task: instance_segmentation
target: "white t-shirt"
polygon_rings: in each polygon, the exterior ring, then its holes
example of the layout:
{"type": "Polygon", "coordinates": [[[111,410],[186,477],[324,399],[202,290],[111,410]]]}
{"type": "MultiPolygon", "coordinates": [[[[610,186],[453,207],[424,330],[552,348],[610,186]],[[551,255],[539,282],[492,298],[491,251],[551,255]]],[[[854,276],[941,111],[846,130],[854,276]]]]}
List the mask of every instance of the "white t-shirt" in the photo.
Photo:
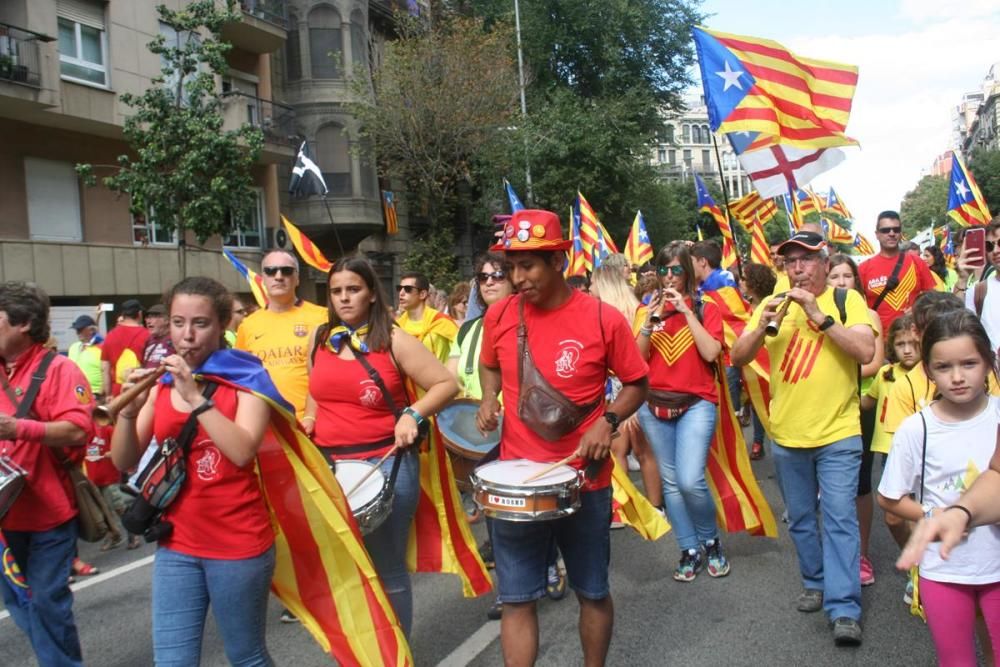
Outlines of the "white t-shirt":
{"type": "MultiPolygon", "coordinates": [[[[987,291],[983,301],[982,315],[980,319],[989,337],[994,350],[1000,348],[1000,273],[985,280],[987,291]]],[[[965,291],[965,303],[966,307],[975,314],[975,283],[965,291]]]]}
{"type": "MultiPolygon", "coordinates": [[[[936,507],[945,507],[959,502],[959,498],[981,472],[987,469],[996,446],[1000,398],[990,397],[988,407],[978,415],[961,423],[943,423],[929,406],[904,420],[894,435],[893,443],[878,490],[885,498],[898,499],[912,493],[918,500],[920,496],[921,466],[924,429],[920,414],[927,420],[927,438],[923,503],[936,507]]],[[[985,584],[1000,581],[1000,527],[993,525],[974,528],[966,540],[952,550],[949,560],[942,560],[939,555],[939,544],[933,544],[927,549],[920,566],[920,575],[934,581],[965,584],[985,584]]]]}

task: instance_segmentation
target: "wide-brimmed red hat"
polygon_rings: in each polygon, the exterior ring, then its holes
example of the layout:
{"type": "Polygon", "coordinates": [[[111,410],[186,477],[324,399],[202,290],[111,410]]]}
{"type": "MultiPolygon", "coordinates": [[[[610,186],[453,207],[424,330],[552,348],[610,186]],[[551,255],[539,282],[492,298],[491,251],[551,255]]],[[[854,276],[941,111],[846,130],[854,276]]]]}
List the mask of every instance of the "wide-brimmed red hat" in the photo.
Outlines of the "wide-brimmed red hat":
{"type": "Polygon", "coordinates": [[[566,251],[572,246],[572,240],[563,240],[561,224],[558,216],[551,211],[534,209],[524,209],[514,213],[505,224],[500,241],[489,249],[493,251],[566,251]]]}

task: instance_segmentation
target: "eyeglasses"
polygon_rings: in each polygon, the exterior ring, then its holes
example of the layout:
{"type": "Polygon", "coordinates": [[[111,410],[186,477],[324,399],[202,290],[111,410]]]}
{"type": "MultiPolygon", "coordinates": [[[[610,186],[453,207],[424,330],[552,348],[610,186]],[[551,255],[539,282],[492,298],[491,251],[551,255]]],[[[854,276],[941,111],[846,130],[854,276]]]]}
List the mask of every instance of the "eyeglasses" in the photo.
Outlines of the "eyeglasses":
{"type": "Polygon", "coordinates": [[[414,285],[396,285],[397,292],[403,291],[407,294],[411,294],[418,290],[418,287],[414,285]]]}
{"type": "Polygon", "coordinates": [[[296,271],[295,267],[291,266],[272,266],[270,267],[263,267],[262,270],[266,276],[273,277],[280,273],[285,277],[291,277],[296,271]]]}
{"type": "Polygon", "coordinates": [[[795,265],[800,263],[804,265],[814,263],[820,258],[818,254],[812,254],[810,255],[805,255],[793,257],[785,256],[784,263],[787,267],[794,267],[795,265]]]}
{"type": "Polygon", "coordinates": [[[502,270],[498,270],[491,272],[481,272],[477,274],[477,281],[481,284],[487,283],[490,278],[497,282],[505,280],[507,274],[502,270]]]}
{"type": "Polygon", "coordinates": [[[671,274],[676,277],[678,277],[684,274],[684,268],[679,265],[674,265],[672,266],[659,266],[656,271],[659,276],[664,277],[671,274]]]}
{"type": "Polygon", "coordinates": [[[893,227],[886,227],[875,230],[881,234],[901,234],[901,226],[895,226],[893,227]]]}

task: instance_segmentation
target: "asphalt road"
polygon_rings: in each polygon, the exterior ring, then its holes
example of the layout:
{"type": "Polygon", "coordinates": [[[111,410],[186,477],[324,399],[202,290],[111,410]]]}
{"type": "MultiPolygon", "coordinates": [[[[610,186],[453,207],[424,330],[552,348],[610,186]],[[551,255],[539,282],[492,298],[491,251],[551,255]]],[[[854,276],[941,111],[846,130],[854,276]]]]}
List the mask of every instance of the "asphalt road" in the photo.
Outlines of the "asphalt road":
{"type": "MultiPolygon", "coordinates": [[[[913,667],[935,664],[932,644],[924,623],[910,616],[901,599],[906,579],[891,567],[896,551],[877,509],[872,551],[877,583],[864,589],[864,644],[858,649],[836,648],[823,614],[801,614],[793,607],[800,588],[794,552],[783,523],[778,540],[736,534],[722,538],[733,572],[723,580],[702,576],[689,585],[675,582],[670,578],[679,553],[670,533],[655,544],[645,542],[629,529],[613,531],[611,577],[617,617],[608,665],[808,665],[812,666],[867,665],[913,667]]],[[[81,556],[103,570],[99,578],[81,578],[75,589],[75,610],[87,665],[130,667],[152,664],[150,606],[152,545],[131,551],[98,552],[94,545],[81,544],[81,556]]],[[[491,598],[464,600],[456,577],[418,574],[414,579],[416,619],[411,644],[417,665],[500,665],[499,624],[485,619],[491,598]]],[[[539,610],[541,629],[539,666],[579,665],[582,659],[576,628],[577,604],[571,595],[561,602],[542,601],[539,610]]],[[[269,649],[276,664],[303,667],[332,663],[300,626],[279,623],[280,605],[272,597],[267,633],[269,649]]],[[[5,612],[0,620],[0,665],[35,665],[28,643],[5,612]]],[[[777,516],[782,510],[769,456],[752,465],[777,516]]],[[[203,647],[203,665],[227,665],[214,623],[209,617],[203,647]]]]}

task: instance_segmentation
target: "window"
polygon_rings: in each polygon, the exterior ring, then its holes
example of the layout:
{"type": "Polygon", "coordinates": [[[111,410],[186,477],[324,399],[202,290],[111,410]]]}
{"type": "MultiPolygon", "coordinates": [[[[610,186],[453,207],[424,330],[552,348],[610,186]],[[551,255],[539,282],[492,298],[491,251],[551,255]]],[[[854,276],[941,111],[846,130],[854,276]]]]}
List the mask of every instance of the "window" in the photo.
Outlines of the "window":
{"type": "Polygon", "coordinates": [[[290,12],[288,20],[289,26],[285,48],[286,62],[286,77],[288,81],[299,81],[302,77],[302,67],[298,18],[296,14],[290,12]]]}
{"type": "Polygon", "coordinates": [[[682,137],[683,143],[691,143],[691,126],[685,123],[682,127],[682,137]]]}
{"type": "Polygon", "coordinates": [[[374,199],[378,197],[374,153],[370,139],[362,139],[360,142],[359,166],[360,170],[362,196],[369,199],[374,199]]]}
{"type": "Polygon", "coordinates": [[[80,200],[80,188],[78,176],[72,163],[25,157],[24,163],[28,208],[29,231],[31,240],[66,241],[82,241],[82,234],[80,200]]]}
{"type": "Polygon", "coordinates": [[[700,144],[702,140],[701,137],[701,130],[700,126],[695,125],[692,129],[692,136],[691,141],[695,144],[700,144]]]}
{"type": "Polygon", "coordinates": [[[675,127],[669,124],[665,126],[665,139],[666,143],[675,143],[675,127]]]}
{"type": "Polygon", "coordinates": [[[658,163],[662,163],[666,162],[667,156],[667,152],[665,148],[659,148],[657,157],[658,163]]]}
{"type": "Polygon", "coordinates": [[[58,21],[58,39],[61,76],[65,79],[104,87],[108,87],[107,48],[103,3],[89,2],[85,0],[59,0],[57,5],[58,21]]]}
{"type": "Polygon", "coordinates": [[[702,150],[702,162],[706,170],[711,170],[711,159],[709,150],[702,150]]]}
{"type": "Polygon", "coordinates": [[[334,124],[323,125],[317,133],[316,142],[317,163],[320,168],[329,191],[330,196],[348,197],[352,196],[351,171],[351,158],[349,150],[349,141],[345,131],[341,126],[334,124]]]}
{"type": "Polygon", "coordinates": [[[691,168],[692,162],[692,151],[689,149],[683,149],[683,163],[687,168],[691,168]]]}
{"type": "Polygon", "coordinates": [[[140,213],[132,213],[132,224],[133,244],[142,246],[153,245],[177,245],[177,230],[168,230],[162,225],[157,224],[155,215],[151,210],[148,215],[140,213]]]}
{"type": "Polygon", "coordinates": [[[702,132],[703,142],[707,144],[707,143],[711,143],[711,136],[710,129],[708,125],[702,125],[702,132]]]}
{"type": "MultiPolygon", "coordinates": [[[[199,41],[198,36],[189,32],[178,33],[174,27],[161,21],[159,24],[160,33],[165,39],[165,46],[178,48],[186,46],[189,40],[199,41]]],[[[172,91],[176,89],[178,82],[178,73],[175,68],[172,74],[165,78],[164,84],[167,88],[172,91]]],[[[185,90],[182,91],[182,101],[186,103],[188,99],[187,85],[192,81],[196,73],[190,73],[185,77],[184,84],[185,90]]],[[[160,61],[161,69],[167,66],[167,62],[162,55],[160,61]]]]}
{"type": "Polygon", "coordinates": [[[676,164],[676,150],[670,149],[672,150],[668,150],[668,162],[671,166],[676,164]]]}
{"type": "Polygon", "coordinates": [[[308,17],[310,46],[310,60],[313,79],[332,79],[341,77],[342,48],[341,21],[339,13],[331,7],[321,6],[311,10],[308,17]]]}
{"type": "Polygon", "coordinates": [[[366,68],[368,59],[368,49],[364,19],[360,12],[356,11],[351,16],[350,33],[352,62],[356,65],[366,68]]]}
{"type": "Polygon", "coordinates": [[[232,233],[226,236],[223,240],[224,245],[228,247],[248,248],[259,249],[263,247],[263,198],[261,190],[255,190],[255,195],[253,203],[240,221],[234,221],[230,215],[230,224],[236,226],[232,233]]]}

